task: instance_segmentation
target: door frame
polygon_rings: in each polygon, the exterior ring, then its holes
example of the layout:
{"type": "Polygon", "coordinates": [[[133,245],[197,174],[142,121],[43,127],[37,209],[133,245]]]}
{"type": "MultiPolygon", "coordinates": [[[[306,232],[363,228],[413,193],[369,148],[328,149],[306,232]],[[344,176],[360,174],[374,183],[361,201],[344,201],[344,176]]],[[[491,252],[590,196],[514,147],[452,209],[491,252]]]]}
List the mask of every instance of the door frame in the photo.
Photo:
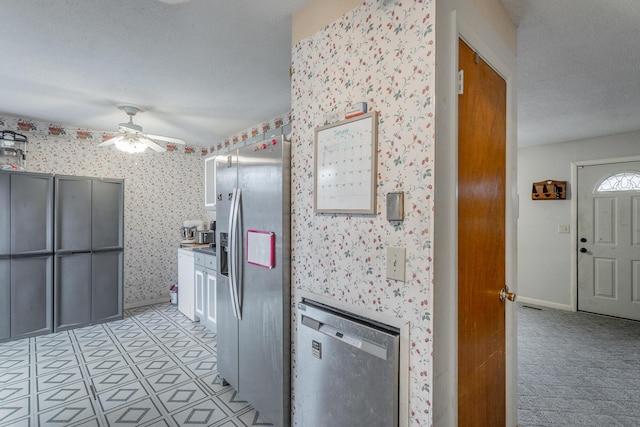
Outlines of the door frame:
{"type": "Polygon", "coordinates": [[[571,163],[571,183],[574,183],[576,191],[571,191],[571,228],[570,232],[571,250],[571,277],[570,300],[570,310],[577,313],[578,287],[578,259],[577,255],[578,241],[578,236],[577,232],[578,224],[578,203],[577,196],[578,174],[578,168],[584,166],[589,166],[640,161],[640,155],[633,156],[612,158],[577,161],[571,163]]]}
{"type": "MultiPolygon", "coordinates": [[[[457,140],[458,120],[457,99],[458,37],[462,39],[475,49],[492,68],[505,80],[507,87],[506,135],[507,139],[506,182],[506,283],[512,290],[517,291],[516,235],[517,231],[518,203],[516,166],[517,162],[516,132],[517,68],[516,55],[504,42],[475,6],[471,2],[462,0],[442,0],[436,6],[437,36],[440,54],[436,53],[436,165],[435,169],[436,191],[435,204],[436,208],[434,238],[434,363],[433,426],[457,425],[458,390],[457,357],[457,295],[457,140]]],[[[506,418],[508,426],[515,426],[517,422],[517,333],[515,304],[506,304],[506,418]]]]}

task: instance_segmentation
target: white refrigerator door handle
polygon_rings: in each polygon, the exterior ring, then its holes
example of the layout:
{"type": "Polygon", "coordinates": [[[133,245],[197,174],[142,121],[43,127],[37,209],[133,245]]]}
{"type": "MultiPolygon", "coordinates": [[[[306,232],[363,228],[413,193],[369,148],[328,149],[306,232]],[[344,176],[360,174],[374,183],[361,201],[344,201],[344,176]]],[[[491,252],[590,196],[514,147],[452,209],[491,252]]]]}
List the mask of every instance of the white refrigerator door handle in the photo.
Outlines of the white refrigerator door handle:
{"type": "Polygon", "coordinates": [[[234,189],[232,195],[229,217],[229,227],[228,231],[229,241],[229,289],[234,317],[238,318],[238,314],[236,309],[235,294],[234,290],[235,288],[236,273],[235,268],[236,263],[235,260],[235,234],[236,212],[235,208],[237,201],[237,194],[236,189],[234,189]]]}

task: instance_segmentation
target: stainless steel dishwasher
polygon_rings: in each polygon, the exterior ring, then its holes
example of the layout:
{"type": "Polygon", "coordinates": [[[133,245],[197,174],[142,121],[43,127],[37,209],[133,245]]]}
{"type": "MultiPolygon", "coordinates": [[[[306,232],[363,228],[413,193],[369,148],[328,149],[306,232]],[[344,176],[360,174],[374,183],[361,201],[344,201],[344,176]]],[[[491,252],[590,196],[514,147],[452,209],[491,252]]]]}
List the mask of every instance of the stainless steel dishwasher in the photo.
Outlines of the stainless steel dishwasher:
{"type": "Polygon", "coordinates": [[[297,366],[297,378],[295,390],[296,417],[301,427],[353,427],[398,426],[399,374],[399,331],[394,328],[306,299],[298,303],[297,366]]]}

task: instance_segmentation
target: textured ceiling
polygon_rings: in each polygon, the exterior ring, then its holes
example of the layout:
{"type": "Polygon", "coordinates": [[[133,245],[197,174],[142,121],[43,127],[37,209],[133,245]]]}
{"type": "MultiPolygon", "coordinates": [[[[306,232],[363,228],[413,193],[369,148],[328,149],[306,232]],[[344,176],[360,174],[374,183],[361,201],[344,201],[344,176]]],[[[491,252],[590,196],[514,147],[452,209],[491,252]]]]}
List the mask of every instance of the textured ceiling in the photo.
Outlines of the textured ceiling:
{"type": "MultiPolygon", "coordinates": [[[[291,15],[310,0],[2,0],[0,38],[3,65],[0,69],[0,112],[67,126],[77,126],[95,130],[113,131],[128,117],[115,106],[120,103],[135,103],[149,110],[133,119],[147,132],[183,138],[192,144],[206,145],[290,110],[291,15]]],[[[640,129],[640,29],[640,0],[501,0],[518,26],[518,138],[520,146],[558,142],[640,129]]]]}
{"type": "Polygon", "coordinates": [[[523,146],[568,141],[640,129],[640,20],[640,0],[501,0],[510,15],[518,27],[518,145],[523,146]]]}
{"type": "Polygon", "coordinates": [[[134,118],[146,132],[183,138],[189,143],[206,146],[229,135],[289,111],[290,105],[291,15],[309,0],[161,0],[1,0],[0,49],[3,64],[0,68],[0,112],[62,125],[83,127],[93,130],[116,131],[118,123],[127,121],[127,116],[115,106],[120,103],[132,103],[148,109],[134,118]]]}

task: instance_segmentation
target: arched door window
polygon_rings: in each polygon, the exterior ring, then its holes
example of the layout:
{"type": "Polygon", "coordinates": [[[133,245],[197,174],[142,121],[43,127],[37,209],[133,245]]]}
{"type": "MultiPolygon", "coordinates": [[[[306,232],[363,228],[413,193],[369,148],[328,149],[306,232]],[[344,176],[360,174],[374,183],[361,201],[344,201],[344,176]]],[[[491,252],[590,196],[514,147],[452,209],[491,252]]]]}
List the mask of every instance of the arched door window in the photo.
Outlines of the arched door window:
{"type": "Polygon", "coordinates": [[[596,188],[596,192],[604,192],[627,191],[640,191],[640,173],[636,172],[622,172],[610,176],[604,179],[596,188]]]}

